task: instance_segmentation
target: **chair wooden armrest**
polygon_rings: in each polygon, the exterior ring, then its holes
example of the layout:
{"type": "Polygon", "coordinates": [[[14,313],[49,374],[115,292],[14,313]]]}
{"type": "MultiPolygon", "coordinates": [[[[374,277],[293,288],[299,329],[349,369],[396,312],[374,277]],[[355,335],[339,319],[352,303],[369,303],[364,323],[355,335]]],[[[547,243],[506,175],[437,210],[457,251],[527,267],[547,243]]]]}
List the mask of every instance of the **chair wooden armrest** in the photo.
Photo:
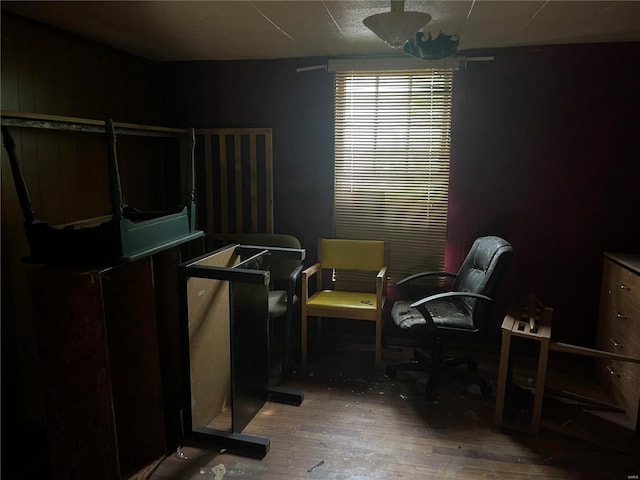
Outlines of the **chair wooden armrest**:
{"type": "Polygon", "coordinates": [[[315,274],[319,271],[321,270],[321,265],[320,263],[316,263],[314,264],[302,271],[303,278],[307,278],[315,274]]]}
{"type": "Polygon", "coordinates": [[[376,289],[378,304],[381,305],[382,297],[386,296],[387,274],[387,266],[383,266],[380,270],[376,276],[376,289]]]}
{"type": "Polygon", "coordinates": [[[309,267],[302,271],[301,290],[301,299],[304,305],[309,298],[309,278],[321,271],[321,263],[318,262],[309,267]]]}
{"type": "Polygon", "coordinates": [[[376,304],[377,308],[376,317],[376,367],[380,370],[382,367],[382,358],[381,354],[382,344],[382,312],[386,298],[387,282],[387,266],[383,266],[376,276],[376,304]]]}
{"type": "Polygon", "coordinates": [[[379,281],[384,281],[386,280],[387,266],[383,266],[380,270],[376,276],[376,280],[379,281]]]}

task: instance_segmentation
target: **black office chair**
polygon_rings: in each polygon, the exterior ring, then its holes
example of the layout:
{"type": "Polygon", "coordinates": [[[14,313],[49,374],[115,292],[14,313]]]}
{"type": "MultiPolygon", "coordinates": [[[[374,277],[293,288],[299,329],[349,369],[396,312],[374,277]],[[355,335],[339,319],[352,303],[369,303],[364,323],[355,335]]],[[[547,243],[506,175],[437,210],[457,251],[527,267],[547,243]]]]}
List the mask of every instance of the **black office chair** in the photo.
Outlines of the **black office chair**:
{"type": "MultiPolygon", "coordinates": [[[[268,304],[269,320],[284,317],[285,322],[282,340],[282,377],[286,378],[292,371],[293,361],[289,358],[291,330],[294,320],[300,318],[300,279],[303,266],[300,260],[273,254],[269,256],[270,287],[268,298],[268,304]]],[[[300,249],[302,244],[296,237],[284,234],[260,233],[242,235],[239,239],[239,243],[246,245],[300,249]]],[[[298,346],[298,341],[293,343],[298,346]]]]}
{"type": "Polygon", "coordinates": [[[402,279],[396,285],[408,285],[426,277],[452,277],[456,279],[451,291],[437,293],[414,301],[395,301],[390,316],[397,327],[421,338],[421,344],[430,348],[430,356],[424,349],[419,347],[414,350],[414,361],[405,363],[387,366],[387,374],[394,379],[400,370],[425,371],[430,372],[425,394],[431,400],[435,402],[438,398],[436,386],[443,374],[449,373],[461,376],[471,383],[479,385],[483,395],[488,396],[492,393],[485,380],[477,376],[452,368],[466,363],[470,370],[476,369],[476,363],[471,356],[445,357],[445,339],[450,336],[476,335],[486,327],[490,316],[491,303],[510,262],[513,252],[511,245],[504,239],[494,236],[487,236],[476,239],[457,274],[445,272],[423,272],[402,279]]]}

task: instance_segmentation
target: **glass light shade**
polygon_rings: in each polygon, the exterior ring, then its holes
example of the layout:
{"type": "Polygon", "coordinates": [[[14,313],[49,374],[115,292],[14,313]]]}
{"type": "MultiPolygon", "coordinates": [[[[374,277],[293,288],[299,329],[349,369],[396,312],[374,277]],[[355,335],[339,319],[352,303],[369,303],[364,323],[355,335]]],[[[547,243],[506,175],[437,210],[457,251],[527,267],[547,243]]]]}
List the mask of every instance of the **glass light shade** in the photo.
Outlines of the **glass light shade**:
{"type": "Polygon", "coordinates": [[[400,48],[418,31],[431,20],[432,17],[426,13],[406,11],[392,11],[373,15],[368,17],[363,20],[363,24],[371,30],[391,47],[396,48],[400,48]]]}

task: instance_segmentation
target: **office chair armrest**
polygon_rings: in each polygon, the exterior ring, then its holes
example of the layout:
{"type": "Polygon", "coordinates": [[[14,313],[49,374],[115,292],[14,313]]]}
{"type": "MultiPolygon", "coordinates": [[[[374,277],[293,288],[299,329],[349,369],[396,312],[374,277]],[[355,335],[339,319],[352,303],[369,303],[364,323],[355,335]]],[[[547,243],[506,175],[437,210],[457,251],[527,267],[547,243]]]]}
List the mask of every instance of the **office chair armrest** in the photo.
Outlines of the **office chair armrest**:
{"type": "Polygon", "coordinates": [[[304,268],[302,264],[297,266],[291,273],[288,279],[287,286],[287,295],[288,301],[291,301],[298,290],[297,286],[299,282],[301,274],[304,268]]]}
{"type": "Polygon", "coordinates": [[[402,279],[395,284],[399,286],[408,283],[419,278],[428,277],[443,277],[456,278],[457,274],[443,271],[432,271],[428,272],[422,272],[408,276],[402,279]]]}
{"type": "Polygon", "coordinates": [[[457,292],[447,292],[435,294],[424,298],[414,302],[409,305],[413,308],[416,308],[431,301],[438,300],[443,298],[456,297],[471,297],[491,301],[493,301],[493,299],[485,295],[469,292],[457,292]]]}

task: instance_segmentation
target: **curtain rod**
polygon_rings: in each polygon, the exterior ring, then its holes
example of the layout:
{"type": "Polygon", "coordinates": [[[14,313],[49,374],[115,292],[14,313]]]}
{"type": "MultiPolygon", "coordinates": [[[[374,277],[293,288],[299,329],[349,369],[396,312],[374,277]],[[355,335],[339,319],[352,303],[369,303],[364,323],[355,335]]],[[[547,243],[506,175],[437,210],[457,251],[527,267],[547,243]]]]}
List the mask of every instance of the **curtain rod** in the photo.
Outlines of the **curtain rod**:
{"type": "Polygon", "coordinates": [[[424,60],[409,56],[403,55],[394,55],[392,56],[366,57],[345,57],[329,58],[327,63],[310,66],[296,68],[297,73],[309,71],[322,70],[333,72],[341,70],[374,70],[399,69],[451,68],[455,69],[466,68],[468,62],[476,62],[495,61],[495,56],[480,56],[474,57],[458,56],[454,56],[438,60],[424,60]]]}

